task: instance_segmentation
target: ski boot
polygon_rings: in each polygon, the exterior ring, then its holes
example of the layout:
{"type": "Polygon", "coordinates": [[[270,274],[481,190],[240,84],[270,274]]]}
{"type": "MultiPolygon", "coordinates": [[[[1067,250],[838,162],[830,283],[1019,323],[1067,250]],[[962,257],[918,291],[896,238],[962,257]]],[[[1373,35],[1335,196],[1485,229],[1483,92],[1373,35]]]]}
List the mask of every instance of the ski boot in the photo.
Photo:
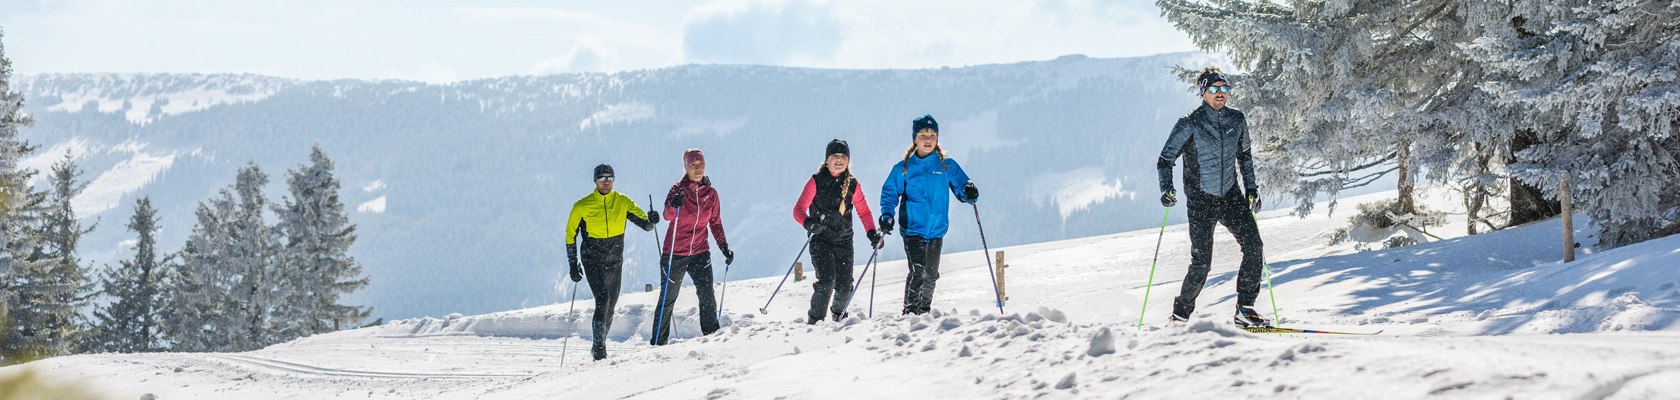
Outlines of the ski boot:
{"type": "Polygon", "coordinates": [[[1250,306],[1238,306],[1234,319],[1235,324],[1243,328],[1268,328],[1273,327],[1272,322],[1261,315],[1250,306]]]}
{"type": "Polygon", "coordinates": [[[1167,326],[1172,327],[1182,327],[1186,326],[1188,321],[1187,317],[1180,316],[1176,314],[1172,314],[1169,318],[1167,326]]]}
{"type": "Polygon", "coordinates": [[[595,361],[603,360],[607,355],[606,349],[604,343],[600,342],[595,342],[592,347],[592,356],[595,361]]]}

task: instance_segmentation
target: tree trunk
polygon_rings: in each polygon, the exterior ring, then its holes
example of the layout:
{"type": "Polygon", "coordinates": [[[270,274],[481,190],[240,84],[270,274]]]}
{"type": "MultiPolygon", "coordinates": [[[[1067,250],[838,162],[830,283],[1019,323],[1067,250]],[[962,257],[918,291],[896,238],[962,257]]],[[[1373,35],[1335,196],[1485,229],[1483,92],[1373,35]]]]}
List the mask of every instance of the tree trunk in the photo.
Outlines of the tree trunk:
{"type": "Polygon", "coordinates": [[[1398,170],[1398,193],[1397,204],[1398,214],[1416,214],[1415,198],[1414,193],[1415,189],[1415,185],[1412,179],[1410,162],[1410,142],[1401,143],[1397,156],[1398,170]]]}
{"type": "Polygon", "coordinates": [[[1468,183],[1465,188],[1467,216],[1467,234],[1474,235],[1478,233],[1478,224],[1483,221],[1481,211],[1486,204],[1489,191],[1483,179],[1489,173],[1492,154],[1482,143],[1472,143],[1475,160],[1473,177],[1468,183]]]}
{"type": "MultiPolygon", "coordinates": [[[[1510,196],[1511,206],[1510,220],[1507,226],[1516,226],[1553,217],[1561,214],[1561,206],[1559,202],[1546,199],[1544,192],[1538,187],[1529,185],[1514,178],[1509,178],[1511,192],[1510,196]]],[[[1513,137],[1511,144],[1511,153],[1513,158],[1519,152],[1540,143],[1537,132],[1528,130],[1519,130],[1513,137]]]]}

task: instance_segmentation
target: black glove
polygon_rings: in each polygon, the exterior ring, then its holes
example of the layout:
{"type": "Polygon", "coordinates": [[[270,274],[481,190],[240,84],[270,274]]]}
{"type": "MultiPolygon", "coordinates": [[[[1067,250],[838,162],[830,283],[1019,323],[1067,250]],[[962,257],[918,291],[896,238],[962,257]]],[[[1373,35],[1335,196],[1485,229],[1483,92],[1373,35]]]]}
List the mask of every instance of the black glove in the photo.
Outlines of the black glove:
{"type": "Polygon", "coordinates": [[[684,197],[684,190],[679,190],[668,196],[668,201],[667,206],[674,208],[681,208],[684,197]]]}
{"type": "Polygon", "coordinates": [[[729,265],[733,263],[734,253],[729,249],[727,245],[720,244],[718,247],[725,258],[726,265],[729,265]]]}
{"type": "Polygon", "coordinates": [[[658,211],[650,210],[647,214],[647,220],[651,222],[657,223],[660,219],[660,215],[658,211]]]}
{"type": "Polygon", "coordinates": [[[891,234],[894,226],[894,222],[891,215],[883,214],[878,221],[880,228],[881,233],[886,234],[891,234]]]}
{"type": "Polygon", "coordinates": [[[815,217],[808,217],[805,219],[804,228],[807,230],[808,236],[814,236],[824,231],[824,225],[820,221],[821,218],[815,217]]]}
{"type": "Polygon", "coordinates": [[[577,250],[575,244],[569,244],[567,247],[567,255],[570,277],[573,282],[580,282],[583,278],[583,272],[577,259],[577,250]]]}
{"type": "Polygon", "coordinates": [[[1170,190],[1163,193],[1160,199],[1161,203],[1164,207],[1171,207],[1176,205],[1177,201],[1176,196],[1176,192],[1170,190]]]}
{"type": "Polygon", "coordinates": [[[963,191],[966,202],[972,204],[976,203],[979,195],[977,188],[971,180],[964,186],[963,191]]]}
{"type": "Polygon", "coordinates": [[[882,248],[882,242],[883,234],[878,230],[872,230],[867,232],[866,236],[867,236],[871,244],[874,249],[878,249],[882,248]]]}
{"type": "Polygon", "coordinates": [[[1261,209],[1262,205],[1262,200],[1258,197],[1250,194],[1249,201],[1251,206],[1251,210],[1255,212],[1261,209]]]}

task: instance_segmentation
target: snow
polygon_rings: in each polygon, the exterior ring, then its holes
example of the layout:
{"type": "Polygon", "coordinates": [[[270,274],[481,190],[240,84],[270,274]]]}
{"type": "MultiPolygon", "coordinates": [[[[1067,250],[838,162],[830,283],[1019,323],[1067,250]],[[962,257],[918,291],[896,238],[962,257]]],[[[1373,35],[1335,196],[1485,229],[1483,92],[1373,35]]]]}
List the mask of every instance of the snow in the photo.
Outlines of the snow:
{"type": "MultiPolygon", "coordinates": [[[[1353,253],[1351,244],[1328,246],[1325,235],[1346,219],[1319,214],[1300,219],[1277,210],[1260,214],[1284,326],[1383,334],[1362,336],[1252,334],[1229,325],[1238,255],[1230,235],[1216,233],[1215,268],[1190,324],[1179,328],[1163,324],[1189,256],[1185,225],[1166,226],[1142,329],[1138,322],[1158,229],[995,249],[1009,254],[1007,313],[998,314],[980,252],[946,254],[932,312],[921,316],[897,315],[905,268],[902,261],[881,263],[875,291],[861,290],[847,321],[803,324],[809,282],[791,282],[762,315],[755,313],[781,277],[730,281],[722,331],[700,337],[691,289],[678,299],[672,345],[656,348],[646,345],[656,293],[624,293],[608,336],[609,359],[588,361],[590,300],[565,303],[480,315],[390,321],[382,326],[322,334],[248,353],[88,355],[60,357],[0,370],[0,377],[30,368],[114,398],[136,398],[149,392],[163,398],[490,398],[1178,398],[1187,393],[1215,398],[1671,398],[1680,370],[1680,293],[1680,235],[1605,251],[1590,251],[1595,227],[1577,223],[1584,252],[1575,263],[1560,263],[1559,221],[1551,220],[1477,236],[1457,237],[1401,248],[1353,253]]],[[[1430,207],[1451,208],[1452,198],[1436,195],[1430,207]]],[[[1257,306],[1271,310],[1266,292],[1257,306]]],[[[1345,200],[1371,201],[1384,194],[1345,200]]]]}
{"type": "Polygon", "coordinates": [[[587,130],[593,126],[631,122],[652,118],[656,115],[653,105],[631,102],[633,103],[612,104],[584,119],[579,122],[579,131],[587,130]]]}
{"type": "Polygon", "coordinates": [[[135,124],[149,123],[163,115],[176,115],[208,109],[216,106],[260,101],[272,95],[293,82],[287,80],[249,75],[183,75],[175,76],[164,74],[46,74],[22,80],[20,85],[28,89],[33,86],[47,88],[38,92],[55,101],[46,107],[47,111],[77,112],[89,103],[96,103],[95,110],[102,113],[122,112],[126,120],[135,124]],[[165,102],[158,110],[161,114],[153,115],[153,104],[165,102]]]}
{"type": "Polygon", "coordinates": [[[126,147],[132,150],[132,156],[128,159],[118,163],[110,169],[100,174],[90,182],[86,189],[71,202],[78,215],[83,217],[95,215],[118,207],[121,200],[128,194],[138,192],[171,166],[176,158],[176,153],[164,154],[150,154],[133,147],[126,147]]]}
{"type": "Polygon", "coordinates": [[[1034,201],[1035,205],[1051,204],[1056,207],[1062,220],[1066,220],[1077,212],[1111,198],[1120,197],[1136,198],[1136,192],[1125,190],[1124,182],[1117,178],[1112,179],[1105,177],[1102,167],[1086,167],[1070,171],[1042,174],[1033,179],[1033,192],[1041,194],[1034,201]]]}
{"type": "MultiPolygon", "coordinates": [[[[173,164],[180,152],[157,154],[146,152],[147,144],[132,140],[108,146],[100,145],[78,136],[56,144],[47,150],[38,152],[20,162],[21,167],[40,172],[29,181],[33,186],[49,180],[52,166],[63,160],[67,152],[84,174],[89,173],[86,169],[89,158],[97,156],[115,155],[123,158],[107,170],[98,173],[81,193],[72,199],[72,206],[80,218],[88,218],[116,208],[125,196],[139,191],[155,180],[173,164]]],[[[85,174],[81,179],[87,179],[85,174]]]]}
{"type": "Polygon", "coordinates": [[[385,212],[387,203],[387,196],[380,196],[380,197],[364,202],[357,206],[357,211],[363,213],[374,213],[376,214],[385,212]]]}

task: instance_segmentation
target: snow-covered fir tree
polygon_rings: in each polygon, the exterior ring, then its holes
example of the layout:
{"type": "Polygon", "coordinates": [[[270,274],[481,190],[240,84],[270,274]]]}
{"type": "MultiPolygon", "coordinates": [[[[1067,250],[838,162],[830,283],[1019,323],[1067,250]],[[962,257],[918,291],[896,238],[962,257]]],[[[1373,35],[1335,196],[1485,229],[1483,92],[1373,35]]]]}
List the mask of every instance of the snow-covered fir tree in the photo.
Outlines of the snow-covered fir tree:
{"type": "Polygon", "coordinates": [[[197,211],[198,221],[179,256],[181,261],[172,276],[164,319],[168,339],[177,351],[243,351],[256,349],[278,341],[279,322],[274,320],[274,307],[288,295],[291,288],[283,279],[278,231],[264,222],[264,211],[269,205],[261,190],[268,182],[268,176],[253,163],[241,169],[233,187],[225,189],[207,203],[201,203],[197,211]]]}
{"type": "Polygon", "coordinates": [[[0,362],[22,361],[47,355],[48,351],[41,343],[39,330],[32,321],[38,318],[31,308],[19,306],[30,296],[25,293],[31,283],[26,276],[49,267],[49,260],[37,256],[44,238],[41,231],[47,197],[47,192],[33,190],[29,183],[38,171],[22,168],[18,163],[34,149],[18,137],[20,128],[30,126],[34,120],[22,110],[24,97],[12,89],[12,63],[5,55],[3,41],[0,41],[0,188],[7,207],[0,208],[0,362]]]}
{"type": "Polygon", "coordinates": [[[91,347],[97,351],[120,352],[145,352],[160,349],[158,318],[162,286],[166,284],[166,271],[162,266],[170,261],[167,257],[160,258],[156,248],[157,216],[149,197],[142,197],[136,201],[134,214],[126,226],[137,235],[134,258],[121,261],[117,268],[106,271],[100,282],[102,293],[109,299],[107,304],[94,312],[95,324],[91,347]]]}
{"type": "Polygon", "coordinates": [[[81,178],[82,172],[75,162],[73,155],[67,152],[64,158],[52,166],[50,194],[45,222],[42,256],[50,262],[42,281],[45,303],[40,305],[50,319],[41,322],[56,329],[52,348],[59,350],[59,355],[80,349],[89,324],[83,313],[93,292],[92,283],[78,253],[81,237],[95,228],[83,227],[71,202],[88,186],[81,178]]]}
{"type": "Polygon", "coordinates": [[[310,163],[288,171],[287,184],[290,195],[276,211],[280,216],[279,229],[286,239],[283,254],[287,284],[293,288],[287,295],[277,316],[288,328],[280,333],[283,340],[355,326],[369,315],[370,309],[340,304],[341,299],[368,284],[368,278],[361,276],[361,266],[346,253],[356,239],[355,226],[351,224],[339,196],[341,182],[333,176],[333,162],[317,144],[312,148],[310,163]]]}
{"type": "MultiPolygon", "coordinates": [[[[1498,180],[1487,178],[1497,171],[1498,157],[1512,130],[1500,126],[1512,113],[1475,88],[1485,72],[1454,43],[1468,41],[1477,32],[1467,20],[1466,2],[1451,0],[1381,1],[1340,0],[1248,1],[1158,0],[1165,16],[1204,49],[1229,52],[1243,73],[1236,76],[1234,105],[1247,107],[1258,155],[1261,187],[1273,193],[1287,193],[1298,202],[1297,213],[1311,212],[1317,194],[1335,196],[1342,190],[1367,185],[1388,174],[1397,174],[1399,191],[1394,211],[1402,215],[1417,212],[1412,188],[1423,177],[1437,182],[1457,181],[1478,194],[1477,210],[1488,194],[1497,194],[1498,180]]],[[[1486,216],[1470,215],[1473,222],[1486,216]]]]}
{"type": "Polygon", "coordinates": [[[1515,153],[1512,176],[1539,187],[1555,199],[1559,194],[1559,176],[1570,175],[1575,202],[1603,227],[1601,242],[1614,246],[1680,232],[1680,111],[1680,18],[1680,2],[1651,0],[1559,1],[1518,0],[1509,2],[1480,3],[1475,16],[1484,21],[1484,36],[1471,44],[1475,57],[1498,75],[1484,86],[1503,104],[1524,110],[1525,117],[1511,122],[1534,133],[1539,144],[1515,153]]]}
{"type": "Polygon", "coordinates": [[[189,352],[229,349],[237,320],[230,321],[232,309],[236,308],[231,290],[235,272],[227,268],[228,249],[226,243],[232,240],[223,225],[233,218],[235,201],[229,189],[222,189],[217,197],[199,203],[195,211],[196,222],[179,256],[177,263],[170,264],[172,271],[162,297],[164,306],[160,311],[161,331],[171,350],[189,352]]]}
{"type": "Polygon", "coordinates": [[[8,290],[12,296],[8,311],[13,330],[7,348],[29,357],[45,357],[67,354],[78,349],[87,323],[81,312],[86,305],[90,287],[75,251],[80,237],[88,231],[82,228],[70,204],[72,198],[79,193],[84,184],[77,182],[79,171],[67,153],[66,158],[52,166],[52,189],[44,206],[40,211],[39,227],[27,230],[28,234],[39,238],[34,249],[26,257],[27,262],[10,273],[7,280],[8,290]]]}

